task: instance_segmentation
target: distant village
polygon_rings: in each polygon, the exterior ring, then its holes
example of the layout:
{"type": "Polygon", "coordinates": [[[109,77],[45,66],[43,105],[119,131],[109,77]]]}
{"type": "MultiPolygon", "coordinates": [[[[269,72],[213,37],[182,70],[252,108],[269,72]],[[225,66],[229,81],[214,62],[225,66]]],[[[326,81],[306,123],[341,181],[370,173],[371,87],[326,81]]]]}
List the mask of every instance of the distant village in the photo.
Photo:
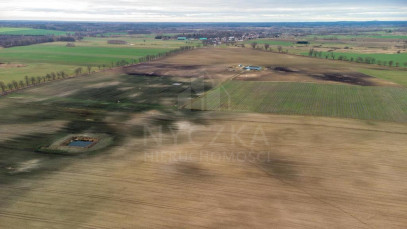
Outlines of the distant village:
{"type": "Polygon", "coordinates": [[[280,34],[267,34],[260,32],[243,33],[237,32],[224,32],[220,33],[219,31],[212,33],[210,32],[197,34],[193,33],[189,34],[181,34],[173,36],[156,35],[155,39],[172,40],[195,41],[199,40],[205,45],[212,45],[231,44],[248,40],[252,40],[260,38],[272,38],[270,37],[276,38],[280,37],[280,34]]]}

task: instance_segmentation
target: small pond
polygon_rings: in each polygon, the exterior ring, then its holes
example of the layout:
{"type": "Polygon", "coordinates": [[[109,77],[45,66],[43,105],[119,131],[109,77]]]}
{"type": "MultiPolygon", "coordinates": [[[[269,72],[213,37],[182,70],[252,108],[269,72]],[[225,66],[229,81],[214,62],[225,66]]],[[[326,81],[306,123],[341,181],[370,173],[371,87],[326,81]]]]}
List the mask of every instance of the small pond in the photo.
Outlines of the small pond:
{"type": "Polygon", "coordinates": [[[81,147],[87,147],[93,144],[95,142],[91,141],[78,140],[75,140],[71,141],[68,145],[68,146],[81,147]]]}

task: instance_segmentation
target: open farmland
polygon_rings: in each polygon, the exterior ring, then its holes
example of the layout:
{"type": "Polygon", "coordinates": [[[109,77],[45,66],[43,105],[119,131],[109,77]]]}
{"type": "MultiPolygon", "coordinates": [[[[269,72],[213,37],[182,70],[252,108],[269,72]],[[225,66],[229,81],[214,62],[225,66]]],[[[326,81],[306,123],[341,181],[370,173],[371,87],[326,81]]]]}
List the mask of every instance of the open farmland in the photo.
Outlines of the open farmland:
{"type": "Polygon", "coordinates": [[[70,65],[83,65],[81,66],[92,65],[105,64],[109,65],[113,62],[123,59],[129,61],[148,55],[152,55],[167,51],[170,49],[158,48],[153,49],[149,48],[135,48],[113,47],[92,47],[86,46],[70,47],[66,47],[66,43],[60,43],[56,44],[52,43],[53,44],[43,44],[27,46],[15,47],[0,50],[0,61],[4,62],[8,61],[11,62],[34,63],[53,63],[60,64],[64,63],[70,65]]]}
{"type": "Polygon", "coordinates": [[[92,66],[94,70],[101,66],[110,67],[115,66],[117,61],[125,60],[130,63],[137,62],[140,57],[162,53],[184,46],[193,44],[187,44],[182,41],[163,41],[145,37],[129,37],[103,38],[86,38],[83,40],[75,42],[75,47],[67,47],[65,42],[56,42],[0,49],[0,63],[6,63],[0,66],[0,80],[7,84],[13,80],[23,80],[26,75],[30,77],[44,76],[46,74],[53,72],[64,71],[70,75],[76,68],[81,67],[92,66]],[[128,44],[120,45],[108,44],[107,41],[111,39],[118,39],[126,41],[128,44]]]}
{"type": "Polygon", "coordinates": [[[407,39],[406,0],[396,0],[384,2],[365,1],[273,1],[269,0],[237,1],[228,0],[200,1],[36,1],[0,1],[0,229],[305,229],[407,229],[407,39]]]}
{"type": "Polygon", "coordinates": [[[366,74],[379,78],[391,81],[399,84],[402,85],[407,88],[407,79],[406,74],[407,76],[407,71],[399,70],[378,69],[377,69],[360,69],[359,71],[362,73],[366,74]]]}
{"type": "Polygon", "coordinates": [[[51,72],[58,71],[63,71],[67,74],[72,75],[74,74],[74,69],[78,67],[77,65],[60,64],[52,63],[27,63],[23,64],[0,64],[0,81],[6,83],[11,82],[14,80],[23,80],[25,76],[43,76],[51,72]]]}
{"type": "MultiPolygon", "coordinates": [[[[190,41],[156,40],[153,34],[132,36],[100,37],[87,37],[75,43],[75,47],[66,47],[66,42],[56,42],[0,50],[0,63],[1,80],[9,81],[25,75],[41,75],[61,69],[71,75],[74,68],[90,65],[97,72],[38,84],[0,96],[0,228],[215,228],[405,228],[407,221],[406,202],[407,178],[407,98],[406,69],[278,53],[256,49],[222,45],[222,48],[201,47],[146,62],[111,68],[112,63],[122,59],[131,61],[140,57],[199,43],[190,41]],[[82,141],[95,145],[78,149],[69,144],[82,141]],[[246,71],[243,66],[261,66],[261,71],[246,71]]],[[[283,48],[306,51],[307,45],[291,45],[283,48]]]]}
{"type": "MultiPolygon", "coordinates": [[[[346,57],[348,60],[353,59],[353,61],[357,61],[358,58],[362,58],[362,63],[366,57],[370,58],[374,58],[378,64],[380,60],[383,65],[389,65],[390,60],[391,61],[393,62],[391,66],[407,67],[407,53],[389,54],[381,53],[367,54],[363,53],[339,52],[322,52],[322,58],[332,58],[332,55],[334,55],[334,59],[337,59],[341,57],[346,57]],[[386,61],[386,64],[382,63],[386,61]]],[[[300,53],[303,55],[308,55],[308,53],[303,52],[305,53],[300,53]]]]}
{"type": "Polygon", "coordinates": [[[215,89],[199,99],[194,101],[189,107],[193,109],[212,110],[221,110],[261,112],[266,113],[289,114],[323,116],[327,116],[347,118],[401,122],[407,122],[407,89],[399,88],[375,87],[351,86],[302,83],[268,82],[229,81],[219,88],[215,89]]]}
{"type": "MultiPolygon", "coordinates": [[[[303,36],[286,36],[270,39],[259,39],[246,41],[244,42],[249,44],[254,42],[258,43],[257,49],[264,49],[264,44],[268,43],[272,51],[277,51],[277,45],[282,47],[282,52],[287,52],[293,54],[308,56],[311,49],[319,53],[315,57],[324,58],[332,58],[331,54],[334,53],[334,59],[343,59],[361,62],[366,62],[365,58],[374,58],[375,60],[374,64],[389,66],[389,62],[392,61],[391,67],[406,67],[407,61],[406,51],[407,37],[406,32],[397,32],[391,33],[385,30],[368,33],[363,32],[352,34],[339,34],[321,35],[315,36],[311,35],[303,36]],[[297,41],[308,41],[308,44],[298,44],[297,41]]],[[[250,44],[245,46],[251,48],[250,44]]]]}
{"type": "Polygon", "coordinates": [[[76,43],[77,46],[96,47],[113,47],[118,48],[122,47],[131,48],[168,48],[173,49],[177,48],[181,46],[192,45],[197,45],[201,43],[197,41],[188,41],[168,40],[154,39],[154,36],[142,35],[132,35],[130,36],[120,36],[108,38],[92,37],[86,37],[81,41],[76,43]],[[126,42],[126,44],[108,44],[106,40],[121,40],[126,42]]]}
{"type": "MultiPolygon", "coordinates": [[[[182,75],[182,69],[210,75],[214,71],[221,81],[234,76],[226,69],[230,62],[252,61],[263,53],[244,49],[224,50],[209,49],[192,51],[145,64],[102,72],[87,76],[58,81],[0,97],[0,145],[0,197],[4,200],[0,205],[0,228],[141,228],[145,227],[162,228],[174,227],[215,228],[229,227],[266,228],[272,225],[278,228],[334,228],[369,228],[373,227],[402,228],[407,223],[404,209],[406,182],[401,182],[407,175],[405,171],[407,143],[407,124],[319,117],[290,116],[239,112],[192,111],[176,108],[181,94],[196,84],[187,82],[200,79],[182,75]],[[105,134],[113,139],[112,144],[103,149],[75,156],[38,153],[37,148],[51,144],[69,134],[105,134]],[[175,76],[142,76],[140,72],[155,69],[156,73],[174,72],[175,76]],[[197,53],[206,54],[198,59],[189,58],[197,53]],[[218,64],[209,69],[212,62],[218,64]],[[133,74],[139,67],[139,73],[133,74]]],[[[235,81],[228,81],[223,85],[253,85],[252,91],[246,95],[250,100],[258,85],[280,85],[292,91],[291,84],[306,89],[309,84],[235,81]]],[[[357,88],[354,95],[365,94],[358,89],[367,87],[319,84],[331,88],[357,88]]],[[[403,96],[400,87],[388,88],[387,96],[403,96]]],[[[265,53],[283,63],[289,56],[280,57],[265,53]]],[[[305,57],[309,63],[317,60],[305,57]]],[[[317,88],[325,93],[329,88],[317,88]]],[[[326,100],[319,96],[322,105],[326,100]]]]}
{"type": "Polygon", "coordinates": [[[0,27],[0,35],[45,35],[51,35],[60,36],[67,35],[69,32],[53,30],[38,29],[28,28],[22,28],[4,27],[0,27]]]}

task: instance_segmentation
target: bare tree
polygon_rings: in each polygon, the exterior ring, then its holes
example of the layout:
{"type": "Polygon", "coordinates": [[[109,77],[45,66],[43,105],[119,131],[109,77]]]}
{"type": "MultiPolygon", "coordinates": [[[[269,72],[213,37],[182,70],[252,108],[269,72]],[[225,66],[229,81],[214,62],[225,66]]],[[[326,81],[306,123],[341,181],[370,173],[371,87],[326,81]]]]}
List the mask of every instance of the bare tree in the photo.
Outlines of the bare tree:
{"type": "Polygon", "coordinates": [[[75,75],[78,76],[80,76],[78,75],[82,73],[82,68],[80,67],[76,69],[75,70],[75,75]]]}
{"type": "Polygon", "coordinates": [[[24,86],[24,81],[22,80],[19,81],[19,86],[20,88],[24,88],[25,84],[24,86]]]}
{"type": "Polygon", "coordinates": [[[315,49],[311,48],[308,53],[309,56],[313,56],[314,52],[314,50],[315,49]]]}
{"type": "Polygon", "coordinates": [[[257,42],[252,42],[251,45],[251,46],[254,50],[257,46],[257,42]]]}
{"type": "Polygon", "coordinates": [[[0,87],[2,90],[2,94],[5,94],[6,92],[6,85],[4,84],[5,83],[0,81],[0,87]]]}
{"type": "Polygon", "coordinates": [[[13,90],[13,84],[12,83],[8,83],[7,86],[9,89],[9,90],[13,90]]]}
{"type": "Polygon", "coordinates": [[[278,48],[278,52],[282,52],[283,49],[282,46],[278,46],[277,50],[278,48]]]}
{"type": "Polygon", "coordinates": [[[28,86],[29,84],[29,77],[27,76],[25,76],[26,85],[28,86]]]}
{"type": "Polygon", "coordinates": [[[92,73],[91,72],[92,66],[91,65],[87,65],[88,74],[92,73]]]}
{"type": "Polygon", "coordinates": [[[14,89],[18,89],[18,82],[14,80],[12,82],[14,89]]]}
{"type": "Polygon", "coordinates": [[[265,46],[264,47],[266,51],[269,49],[270,45],[267,43],[263,45],[265,46]]]}

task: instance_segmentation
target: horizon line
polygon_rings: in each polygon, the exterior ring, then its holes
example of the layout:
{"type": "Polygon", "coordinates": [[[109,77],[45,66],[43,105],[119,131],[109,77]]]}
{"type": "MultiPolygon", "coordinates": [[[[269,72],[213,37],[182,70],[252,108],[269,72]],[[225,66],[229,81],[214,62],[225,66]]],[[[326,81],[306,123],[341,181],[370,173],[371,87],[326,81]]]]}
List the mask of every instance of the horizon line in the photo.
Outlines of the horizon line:
{"type": "Polygon", "coordinates": [[[53,22],[84,22],[107,23],[184,23],[188,24],[197,23],[329,23],[352,22],[407,22],[407,20],[355,20],[325,21],[251,21],[198,21],[190,22],[192,21],[187,22],[183,21],[131,21],[111,21],[89,20],[47,20],[27,19],[0,19],[0,22],[5,21],[20,21],[53,22]]]}

